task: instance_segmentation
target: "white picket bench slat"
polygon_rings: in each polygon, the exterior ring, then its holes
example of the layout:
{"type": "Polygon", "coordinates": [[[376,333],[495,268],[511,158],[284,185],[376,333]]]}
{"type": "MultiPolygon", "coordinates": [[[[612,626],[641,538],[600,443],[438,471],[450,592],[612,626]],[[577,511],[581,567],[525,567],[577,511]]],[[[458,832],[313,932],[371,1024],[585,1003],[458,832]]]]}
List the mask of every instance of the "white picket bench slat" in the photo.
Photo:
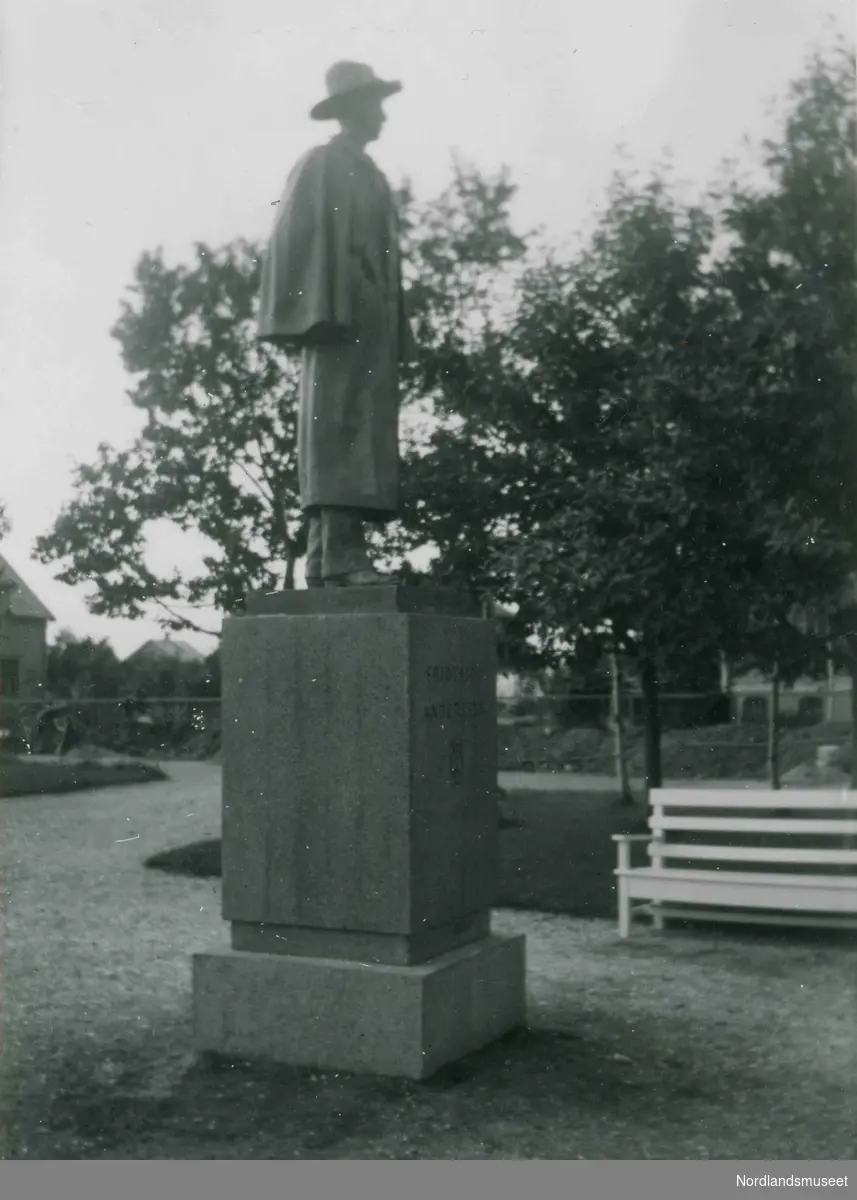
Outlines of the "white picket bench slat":
{"type": "Polygon", "coordinates": [[[777,819],[775,824],[763,818],[747,819],[680,817],[664,817],[650,821],[652,832],[670,830],[733,833],[745,832],[791,834],[811,834],[840,836],[857,834],[857,821],[803,820],[777,819]]]}
{"type": "Polygon", "coordinates": [[[620,937],[628,938],[634,915],[650,913],[656,930],[669,918],[857,929],[857,850],[851,844],[857,834],[857,791],[779,791],[681,788],[651,790],[650,833],[612,836],[618,847],[617,883],[620,937]],[[731,844],[737,834],[769,835],[772,839],[808,835],[838,842],[824,847],[731,844]],[[815,873],[735,869],[739,864],[813,866],[815,873]],[[649,867],[631,867],[631,845],[648,842],[649,867]],[[710,835],[711,843],[666,840],[667,833],[710,835]],[[852,874],[824,873],[824,867],[855,867],[852,874]],[[706,863],[701,869],[675,865],[676,861],[706,863]],[[724,816],[699,816],[699,810],[723,810],[724,816]],[[834,813],[819,820],[814,812],[834,813]],[[778,814],[765,817],[760,810],[778,814]]]}

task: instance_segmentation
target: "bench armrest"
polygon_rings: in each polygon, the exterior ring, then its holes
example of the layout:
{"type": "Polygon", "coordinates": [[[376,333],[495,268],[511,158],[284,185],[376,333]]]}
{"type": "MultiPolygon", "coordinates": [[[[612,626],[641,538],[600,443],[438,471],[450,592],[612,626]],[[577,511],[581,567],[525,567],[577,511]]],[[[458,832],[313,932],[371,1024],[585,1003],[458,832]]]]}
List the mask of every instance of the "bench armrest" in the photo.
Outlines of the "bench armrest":
{"type": "Polygon", "coordinates": [[[630,871],[631,849],[631,843],[652,843],[652,834],[613,834],[611,839],[617,844],[618,864],[618,873],[630,871]]]}

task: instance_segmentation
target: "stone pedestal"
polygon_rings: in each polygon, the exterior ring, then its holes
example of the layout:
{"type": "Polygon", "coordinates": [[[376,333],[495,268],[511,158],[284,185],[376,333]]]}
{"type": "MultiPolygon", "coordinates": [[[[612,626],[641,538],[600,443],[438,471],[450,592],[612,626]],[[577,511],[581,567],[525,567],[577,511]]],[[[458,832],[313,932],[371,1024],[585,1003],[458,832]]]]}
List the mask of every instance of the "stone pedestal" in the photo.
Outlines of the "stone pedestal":
{"type": "Polygon", "coordinates": [[[223,640],[223,914],[231,924],[232,950],[194,958],[194,1024],[197,1049],[239,1057],[263,1057],[300,1065],[420,1078],[521,1023],[525,1017],[524,939],[490,937],[490,907],[494,897],[498,826],[495,630],[466,596],[431,589],[382,587],[363,589],[320,589],[252,597],[246,615],[226,622],[223,640]]]}

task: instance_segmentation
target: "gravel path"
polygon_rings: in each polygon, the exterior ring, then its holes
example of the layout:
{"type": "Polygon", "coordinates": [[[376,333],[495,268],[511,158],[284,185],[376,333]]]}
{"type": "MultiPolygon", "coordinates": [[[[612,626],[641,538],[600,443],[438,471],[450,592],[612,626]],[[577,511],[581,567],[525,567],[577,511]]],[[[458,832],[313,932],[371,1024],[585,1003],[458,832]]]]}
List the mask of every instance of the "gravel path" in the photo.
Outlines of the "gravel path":
{"type": "Polygon", "coordinates": [[[190,955],[226,944],[217,882],[182,878],[143,869],[143,861],[155,852],[219,836],[219,768],[206,764],[172,764],[168,782],[0,802],[0,861],[4,926],[0,959],[0,1153],[4,1157],[326,1157],[849,1158],[857,1155],[857,947],[846,939],[770,933],[640,933],[621,945],[613,923],[503,911],[495,915],[496,930],[527,933],[531,1028],[423,1086],[237,1065],[225,1079],[196,1065],[189,1051],[190,955]]]}

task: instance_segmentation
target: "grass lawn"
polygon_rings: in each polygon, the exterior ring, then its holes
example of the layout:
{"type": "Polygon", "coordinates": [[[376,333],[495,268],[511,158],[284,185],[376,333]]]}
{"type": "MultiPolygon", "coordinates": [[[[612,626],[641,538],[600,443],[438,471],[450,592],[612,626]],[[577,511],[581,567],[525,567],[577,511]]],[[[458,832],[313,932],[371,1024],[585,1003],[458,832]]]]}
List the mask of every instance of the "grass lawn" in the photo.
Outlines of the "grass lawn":
{"type": "Polygon", "coordinates": [[[760,1158],[853,1158],[857,1150],[857,945],[840,936],[728,931],[641,933],[620,944],[598,857],[597,806],[605,829],[620,817],[604,813],[610,797],[583,798],[577,814],[567,811],[576,799],[512,797],[512,815],[526,823],[504,829],[504,906],[495,913],[495,929],[528,935],[529,1027],[418,1084],[254,1064],[197,1062],[190,1052],[190,955],[226,945],[217,880],[146,869],[145,862],[164,850],[215,842],[219,834],[219,771],[209,764],[175,764],[169,782],[1,802],[3,1030],[0,1051],[0,1153],[7,1158],[760,1158]],[[549,915],[512,908],[535,898],[588,904],[590,916],[549,915]]]}
{"type": "Polygon", "coordinates": [[[30,795],[44,795],[121,784],[135,784],[166,779],[163,770],[154,763],[137,760],[112,759],[88,761],[73,757],[63,758],[56,756],[0,756],[0,798],[30,795]]]}

